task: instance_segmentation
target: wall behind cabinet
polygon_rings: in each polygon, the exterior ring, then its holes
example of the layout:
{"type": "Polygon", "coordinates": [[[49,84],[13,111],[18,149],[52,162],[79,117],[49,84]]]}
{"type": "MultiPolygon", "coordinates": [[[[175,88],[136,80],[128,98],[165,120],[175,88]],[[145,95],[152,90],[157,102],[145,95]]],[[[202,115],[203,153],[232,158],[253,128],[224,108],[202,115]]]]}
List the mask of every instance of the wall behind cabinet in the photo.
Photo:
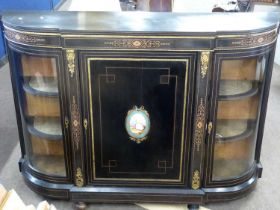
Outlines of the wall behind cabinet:
{"type": "MultiPolygon", "coordinates": [[[[58,6],[65,0],[0,0],[0,18],[2,13],[7,11],[24,10],[30,11],[43,10],[53,10],[58,6]]],[[[5,53],[5,49],[3,41],[3,33],[4,32],[0,31],[0,64],[4,59],[6,54],[5,53]]],[[[2,22],[0,22],[1,26],[2,29],[2,22]]]]}

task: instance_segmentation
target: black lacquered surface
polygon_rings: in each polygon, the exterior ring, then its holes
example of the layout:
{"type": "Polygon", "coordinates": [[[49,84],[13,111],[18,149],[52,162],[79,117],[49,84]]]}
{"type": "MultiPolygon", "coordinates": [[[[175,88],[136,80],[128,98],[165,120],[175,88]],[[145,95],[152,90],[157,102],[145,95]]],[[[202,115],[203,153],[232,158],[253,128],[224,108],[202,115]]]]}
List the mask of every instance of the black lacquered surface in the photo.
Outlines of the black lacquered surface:
{"type": "Polygon", "coordinates": [[[138,58],[127,60],[124,58],[120,60],[116,59],[103,61],[94,59],[90,61],[90,82],[92,93],[92,102],[91,106],[93,119],[94,143],[95,173],[96,179],[109,178],[133,179],[142,180],[163,179],[180,182],[182,178],[182,154],[184,133],[183,128],[185,121],[183,118],[185,111],[187,84],[188,60],[149,59],[142,59],[138,58]],[[151,127],[146,140],[140,143],[130,140],[129,136],[125,129],[125,119],[128,111],[135,106],[145,108],[149,114],[151,127]]]}
{"type": "Polygon", "coordinates": [[[42,31],[59,32],[59,30],[67,31],[76,30],[93,31],[97,32],[112,31],[118,32],[123,31],[142,32],[146,31],[161,32],[175,32],[204,33],[219,32],[259,30],[261,28],[268,28],[275,27],[279,17],[279,13],[237,13],[181,13],[168,13],[164,12],[160,13],[146,12],[42,12],[38,13],[23,12],[19,13],[9,13],[3,16],[3,21],[5,25],[17,26],[17,28],[39,29],[42,31]],[[237,22],[240,24],[231,24],[237,22]]]}

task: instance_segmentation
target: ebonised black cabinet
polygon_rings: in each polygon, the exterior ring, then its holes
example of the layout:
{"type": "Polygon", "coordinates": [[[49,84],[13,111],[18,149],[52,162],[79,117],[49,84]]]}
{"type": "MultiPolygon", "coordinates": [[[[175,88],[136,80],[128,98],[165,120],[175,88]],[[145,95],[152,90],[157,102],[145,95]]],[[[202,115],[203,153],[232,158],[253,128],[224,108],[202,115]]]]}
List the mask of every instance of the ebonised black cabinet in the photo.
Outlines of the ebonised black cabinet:
{"type": "Polygon", "coordinates": [[[261,174],[260,154],[268,95],[278,29],[278,13],[266,14],[212,14],[124,13],[42,12],[36,13],[7,14],[4,18],[5,36],[8,48],[11,72],[22,153],[20,169],[31,189],[45,196],[82,202],[162,202],[199,204],[203,203],[234,199],[244,195],[252,190],[261,174]]]}

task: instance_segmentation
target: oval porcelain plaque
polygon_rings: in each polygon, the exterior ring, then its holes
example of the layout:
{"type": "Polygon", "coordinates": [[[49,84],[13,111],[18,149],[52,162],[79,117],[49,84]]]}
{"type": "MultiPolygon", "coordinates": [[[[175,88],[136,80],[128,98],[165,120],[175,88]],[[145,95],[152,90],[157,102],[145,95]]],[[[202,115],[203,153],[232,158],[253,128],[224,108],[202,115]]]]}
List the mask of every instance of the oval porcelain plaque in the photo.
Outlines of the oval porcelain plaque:
{"type": "Polygon", "coordinates": [[[126,130],[131,140],[135,141],[136,143],[140,143],[146,139],[150,129],[150,121],[148,112],[145,110],[143,106],[139,108],[136,107],[136,105],[133,109],[129,110],[126,118],[125,123],[126,130]]]}

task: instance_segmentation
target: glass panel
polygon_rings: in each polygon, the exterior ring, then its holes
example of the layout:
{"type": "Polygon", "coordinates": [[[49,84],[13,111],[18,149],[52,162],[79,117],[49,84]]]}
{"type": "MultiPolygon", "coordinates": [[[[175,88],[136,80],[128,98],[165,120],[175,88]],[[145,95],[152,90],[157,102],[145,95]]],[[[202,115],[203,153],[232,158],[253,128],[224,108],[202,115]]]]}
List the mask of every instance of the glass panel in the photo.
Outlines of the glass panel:
{"type": "Polygon", "coordinates": [[[65,167],[62,130],[61,125],[58,88],[57,67],[55,58],[34,56],[21,55],[22,72],[19,76],[19,81],[21,81],[20,88],[22,88],[21,102],[23,103],[22,112],[23,110],[23,117],[26,131],[25,134],[25,142],[27,150],[27,156],[31,165],[37,170],[45,174],[51,175],[64,176],[66,175],[65,167]]]}
{"type": "Polygon", "coordinates": [[[265,67],[266,60],[265,57],[256,57],[252,58],[247,58],[236,60],[223,60],[221,64],[221,70],[218,103],[215,142],[213,172],[213,180],[219,181],[234,178],[241,176],[249,170],[254,161],[256,138],[256,130],[258,118],[263,74],[265,67]]]}

